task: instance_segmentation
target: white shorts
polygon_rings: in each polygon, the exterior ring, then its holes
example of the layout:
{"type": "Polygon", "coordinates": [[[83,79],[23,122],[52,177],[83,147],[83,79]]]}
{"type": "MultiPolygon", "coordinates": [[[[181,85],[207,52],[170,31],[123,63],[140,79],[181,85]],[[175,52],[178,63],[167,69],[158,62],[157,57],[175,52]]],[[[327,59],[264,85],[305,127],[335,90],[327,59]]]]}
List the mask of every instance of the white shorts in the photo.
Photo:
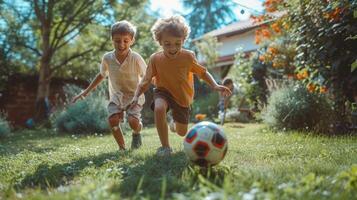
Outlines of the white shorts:
{"type": "MultiPolygon", "coordinates": [[[[125,111],[126,115],[126,117],[131,116],[141,121],[141,114],[142,106],[138,104],[135,104],[137,105],[131,107],[125,111]]],[[[112,102],[111,101],[108,105],[107,110],[108,108],[109,117],[115,114],[123,114],[124,110],[119,106],[112,102]]],[[[121,119],[121,122],[125,121],[123,120],[125,119],[121,119]]],[[[123,116],[125,115],[120,115],[123,116]]]]}

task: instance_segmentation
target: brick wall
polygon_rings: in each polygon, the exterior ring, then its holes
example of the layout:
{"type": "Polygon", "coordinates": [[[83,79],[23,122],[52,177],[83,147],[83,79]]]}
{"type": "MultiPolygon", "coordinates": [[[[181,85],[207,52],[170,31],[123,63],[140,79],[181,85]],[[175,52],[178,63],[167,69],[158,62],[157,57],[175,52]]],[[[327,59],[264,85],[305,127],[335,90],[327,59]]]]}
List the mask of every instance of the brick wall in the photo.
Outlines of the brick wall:
{"type": "MultiPolygon", "coordinates": [[[[38,76],[22,75],[17,74],[10,77],[5,90],[0,92],[0,111],[7,113],[7,119],[15,126],[24,126],[27,119],[33,117],[35,110],[35,105],[37,88],[38,76]]],[[[70,79],[66,79],[54,78],[51,82],[50,98],[49,96],[51,106],[54,106],[60,104],[65,101],[65,96],[62,88],[66,84],[74,84],[79,86],[83,88],[89,84],[85,81],[70,79]]]]}

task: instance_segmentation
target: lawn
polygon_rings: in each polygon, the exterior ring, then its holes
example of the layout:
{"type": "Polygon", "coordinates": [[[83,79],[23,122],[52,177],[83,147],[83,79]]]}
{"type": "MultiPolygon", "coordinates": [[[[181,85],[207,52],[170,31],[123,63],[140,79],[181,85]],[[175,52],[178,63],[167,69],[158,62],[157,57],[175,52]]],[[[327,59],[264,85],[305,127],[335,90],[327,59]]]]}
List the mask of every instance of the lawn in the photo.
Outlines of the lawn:
{"type": "MultiPolygon", "coordinates": [[[[229,123],[224,126],[229,142],[229,149],[225,160],[216,167],[209,169],[200,169],[189,164],[182,150],[182,138],[170,133],[170,140],[175,153],[169,158],[159,158],[155,156],[155,152],[159,145],[158,137],[154,128],[146,128],[143,132],[143,147],[135,151],[119,152],[112,136],[108,134],[103,135],[99,134],[87,136],[66,135],[57,133],[51,130],[29,130],[18,132],[0,141],[0,199],[161,199],[242,199],[246,200],[263,199],[357,199],[357,136],[340,136],[336,137],[316,136],[292,132],[272,132],[260,124],[243,124],[229,123]]],[[[128,145],[131,139],[129,133],[125,138],[128,145]]]]}

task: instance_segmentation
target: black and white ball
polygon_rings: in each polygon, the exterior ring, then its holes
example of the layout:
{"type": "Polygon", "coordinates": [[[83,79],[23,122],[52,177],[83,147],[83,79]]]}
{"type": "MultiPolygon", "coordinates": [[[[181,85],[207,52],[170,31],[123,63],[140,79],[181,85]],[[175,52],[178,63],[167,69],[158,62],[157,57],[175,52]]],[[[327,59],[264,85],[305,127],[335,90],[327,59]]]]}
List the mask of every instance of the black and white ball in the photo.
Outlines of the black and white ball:
{"type": "Polygon", "coordinates": [[[193,126],[189,131],[185,138],[183,143],[184,147],[184,151],[190,161],[202,167],[207,167],[212,166],[217,164],[224,159],[225,156],[228,149],[227,139],[223,131],[219,126],[214,123],[206,121],[203,121],[193,126]]]}

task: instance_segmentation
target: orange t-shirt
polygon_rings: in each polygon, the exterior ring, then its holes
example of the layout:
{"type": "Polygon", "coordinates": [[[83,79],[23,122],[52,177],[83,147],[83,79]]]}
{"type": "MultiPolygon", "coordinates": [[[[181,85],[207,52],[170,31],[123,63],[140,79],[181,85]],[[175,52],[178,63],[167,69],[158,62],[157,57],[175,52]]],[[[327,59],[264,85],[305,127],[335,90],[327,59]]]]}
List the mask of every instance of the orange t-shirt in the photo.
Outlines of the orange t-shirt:
{"type": "Polygon", "coordinates": [[[188,50],[182,49],[175,58],[170,58],[164,55],[163,51],[153,54],[150,58],[148,66],[152,68],[152,75],[154,79],[154,83],[158,88],[162,88],[168,91],[173,97],[176,102],[180,105],[184,107],[189,107],[193,100],[194,92],[194,83],[193,74],[201,76],[206,72],[206,68],[200,65],[197,61],[193,52],[188,50]]]}

